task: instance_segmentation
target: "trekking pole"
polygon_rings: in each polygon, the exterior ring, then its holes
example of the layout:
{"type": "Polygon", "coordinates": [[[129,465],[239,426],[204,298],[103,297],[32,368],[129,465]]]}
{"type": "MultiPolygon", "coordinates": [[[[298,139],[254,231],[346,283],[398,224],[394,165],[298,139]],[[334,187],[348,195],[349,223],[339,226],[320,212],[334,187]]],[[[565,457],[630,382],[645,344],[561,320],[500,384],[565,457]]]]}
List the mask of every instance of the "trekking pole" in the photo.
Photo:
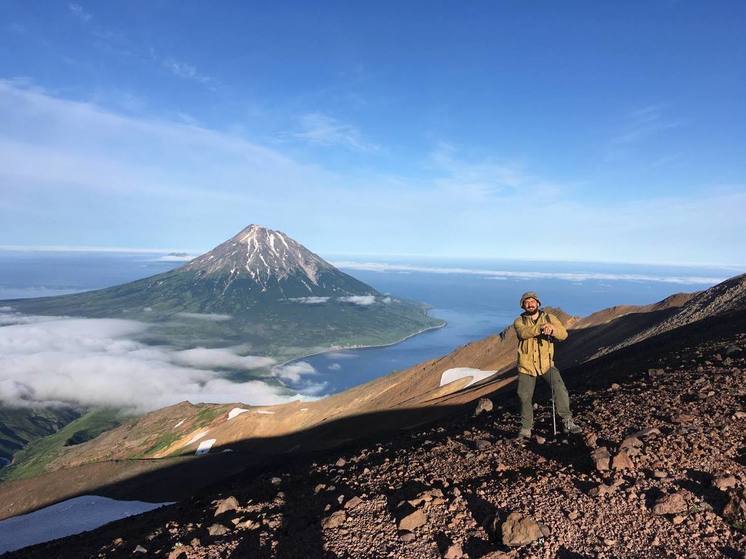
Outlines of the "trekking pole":
{"type": "Polygon", "coordinates": [[[555,398],[553,382],[553,367],[550,367],[550,378],[551,396],[552,404],[553,426],[553,431],[555,438],[557,434],[556,416],[555,407],[555,398]]]}
{"type": "MultiPolygon", "coordinates": [[[[555,403],[555,397],[553,381],[553,368],[550,363],[549,375],[550,375],[549,379],[551,392],[552,410],[553,424],[553,433],[556,438],[557,432],[556,418],[555,403]]],[[[539,363],[541,367],[541,350],[543,338],[540,338],[539,343],[539,356],[540,358],[539,363]]]]}

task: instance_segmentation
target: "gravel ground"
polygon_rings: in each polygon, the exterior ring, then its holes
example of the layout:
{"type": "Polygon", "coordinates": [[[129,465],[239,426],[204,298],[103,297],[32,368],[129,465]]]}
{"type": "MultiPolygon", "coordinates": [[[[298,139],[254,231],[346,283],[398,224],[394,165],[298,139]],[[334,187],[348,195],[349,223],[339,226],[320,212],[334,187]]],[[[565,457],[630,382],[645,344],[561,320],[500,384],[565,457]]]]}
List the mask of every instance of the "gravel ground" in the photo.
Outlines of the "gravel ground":
{"type": "Polygon", "coordinates": [[[746,333],[691,343],[639,357],[620,381],[604,383],[605,368],[591,362],[600,381],[583,391],[569,381],[575,418],[584,429],[583,436],[552,437],[551,408],[538,390],[535,437],[524,445],[512,440],[519,427],[513,391],[493,397],[494,408],[474,416],[474,408],[424,429],[348,447],[333,454],[299,459],[286,466],[239,476],[211,493],[156,511],[105,526],[93,532],[22,550],[8,557],[158,557],[181,558],[269,557],[546,558],[744,558],[746,536],[746,333]]]}

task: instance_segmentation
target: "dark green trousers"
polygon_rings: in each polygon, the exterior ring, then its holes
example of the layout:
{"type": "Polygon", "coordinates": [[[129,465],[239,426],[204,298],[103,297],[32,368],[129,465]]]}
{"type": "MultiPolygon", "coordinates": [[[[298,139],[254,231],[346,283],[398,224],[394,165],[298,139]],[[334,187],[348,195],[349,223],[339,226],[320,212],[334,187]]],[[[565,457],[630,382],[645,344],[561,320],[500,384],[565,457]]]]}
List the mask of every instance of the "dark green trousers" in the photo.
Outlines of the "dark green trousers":
{"type": "MultiPolygon", "coordinates": [[[[519,373],[517,391],[521,404],[521,428],[531,430],[534,422],[533,413],[533,396],[537,377],[526,374],[519,373]]],[[[571,419],[572,415],[570,410],[569,395],[562,378],[560,372],[556,367],[552,367],[546,373],[538,376],[548,384],[553,384],[557,412],[562,419],[571,419]]]]}

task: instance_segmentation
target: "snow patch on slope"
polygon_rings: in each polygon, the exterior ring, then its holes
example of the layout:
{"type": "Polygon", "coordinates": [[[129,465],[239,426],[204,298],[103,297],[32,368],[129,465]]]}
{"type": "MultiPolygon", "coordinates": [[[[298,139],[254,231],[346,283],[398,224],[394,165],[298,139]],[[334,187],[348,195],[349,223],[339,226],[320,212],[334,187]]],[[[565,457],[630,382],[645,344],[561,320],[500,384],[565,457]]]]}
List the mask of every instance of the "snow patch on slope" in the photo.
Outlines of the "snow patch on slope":
{"type": "Polygon", "coordinates": [[[465,388],[492,376],[498,371],[486,371],[478,369],[465,367],[459,367],[446,370],[441,377],[440,385],[441,387],[461,379],[467,378],[471,379],[465,388]]]}
{"type": "Polygon", "coordinates": [[[230,420],[234,418],[243,413],[245,413],[249,411],[248,409],[240,408],[236,407],[236,408],[231,409],[228,415],[228,420],[230,420]]]}

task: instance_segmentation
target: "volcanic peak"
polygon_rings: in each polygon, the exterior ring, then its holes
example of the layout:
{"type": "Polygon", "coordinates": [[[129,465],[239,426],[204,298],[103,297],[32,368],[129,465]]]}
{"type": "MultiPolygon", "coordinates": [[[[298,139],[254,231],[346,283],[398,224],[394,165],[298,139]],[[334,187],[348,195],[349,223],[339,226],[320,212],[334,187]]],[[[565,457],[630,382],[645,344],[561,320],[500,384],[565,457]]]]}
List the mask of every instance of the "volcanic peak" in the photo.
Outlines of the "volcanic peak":
{"type": "Polygon", "coordinates": [[[295,276],[310,292],[314,291],[311,285],[318,286],[320,272],[334,270],[333,266],[282,232],[269,229],[252,223],[234,236],[207,253],[200,256],[184,266],[183,270],[195,272],[201,277],[210,276],[227,276],[226,283],[230,283],[237,279],[248,278],[266,290],[270,284],[295,276]]]}

